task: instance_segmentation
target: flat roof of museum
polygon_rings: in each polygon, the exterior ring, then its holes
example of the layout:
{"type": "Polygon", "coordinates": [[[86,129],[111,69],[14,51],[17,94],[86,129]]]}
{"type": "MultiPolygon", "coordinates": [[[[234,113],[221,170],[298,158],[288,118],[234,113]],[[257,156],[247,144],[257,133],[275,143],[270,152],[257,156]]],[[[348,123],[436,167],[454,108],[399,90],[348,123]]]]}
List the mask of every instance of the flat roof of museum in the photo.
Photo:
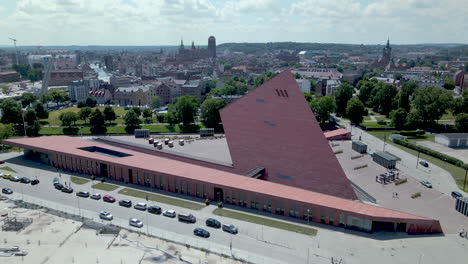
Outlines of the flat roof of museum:
{"type": "Polygon", "coordinates": [[[160,157],[137,152],[68,136],[47,136],[49,137],[21,138],[4,140],[3,143],[33,150],[47,152],[53,151],[92,159],[150,171],[153,171],[185,178],[207,182],[218,185],[244,190],[306,203],[312,203],[316,205],[335,209],[360,215],[372,217],[381,217],[390,219],[426,220],[430,219],[366,204],[294,187],[292,187],[263,180],[252,179],[236,174],[231,173],[160,157]],[[87,147],[97,147],[128,154],[129,156],[116,158],[95,153],[80,149],[87,147]]]}

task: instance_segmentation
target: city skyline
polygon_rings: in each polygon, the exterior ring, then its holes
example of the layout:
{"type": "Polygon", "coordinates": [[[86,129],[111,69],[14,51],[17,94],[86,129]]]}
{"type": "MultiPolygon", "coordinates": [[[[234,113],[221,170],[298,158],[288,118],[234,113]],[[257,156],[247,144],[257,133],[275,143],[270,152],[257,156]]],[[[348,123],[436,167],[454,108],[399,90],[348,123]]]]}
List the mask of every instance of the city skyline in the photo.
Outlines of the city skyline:
{"type": "Polygon", "coordinates": [[[186,0],[168,1],[105,0],[101,1],[76,0],[3,0],[0,13],[4,17],[0,24],[0,33],[4,38],[0,40],[0,47],[13,45],[8,37],[18,38],[18,46],[53,45],[95,45],[130,46],[177,45],[182,37],[187,44],[194,40],[196,45],[206,45],[207,36],[214,35],[218,39],[217,44],[232,42],[280,42],[284,41],[303,42],[360,44],[382,44],[388,37],[396,44],[447,43],[468,43],[468,30],[459,25],[468,25],[468,19],[465,15],[468,9],[461,0],[449,0],[442,3],[431,0],[413,0],[409,1],[393,0],[374,1],[370,0],[339,0],[332,2],[317,0],[297,0],[279,1],[267,0],[249,1],[245,0],[235,1],[186,0]]]}

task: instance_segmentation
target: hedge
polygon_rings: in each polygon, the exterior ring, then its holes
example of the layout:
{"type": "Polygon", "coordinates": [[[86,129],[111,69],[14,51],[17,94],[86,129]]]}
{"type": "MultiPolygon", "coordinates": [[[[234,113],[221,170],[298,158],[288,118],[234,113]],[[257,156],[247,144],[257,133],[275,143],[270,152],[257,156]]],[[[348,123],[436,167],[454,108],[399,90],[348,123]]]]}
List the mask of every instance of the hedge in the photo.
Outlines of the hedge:
{"type": "Polygon", "coordinates": [[[419,146],[410,142],[394,138],[393,141],[395,143],[406,147],[423,153],[433,157],[447,162],[456,166],[460,167],[464,169],[468,169],[468,164],[464,164],[463,161],[462,161],[458,159],[444,154],[422,146],[419,146]]]}
{"type": "Polygon", "coordinates": [[[395,134],[399,134],[405,136],[421,136],[425,134],[425,131],[423,130],[414,130],[412,131],[396,131],[395,134]]]}

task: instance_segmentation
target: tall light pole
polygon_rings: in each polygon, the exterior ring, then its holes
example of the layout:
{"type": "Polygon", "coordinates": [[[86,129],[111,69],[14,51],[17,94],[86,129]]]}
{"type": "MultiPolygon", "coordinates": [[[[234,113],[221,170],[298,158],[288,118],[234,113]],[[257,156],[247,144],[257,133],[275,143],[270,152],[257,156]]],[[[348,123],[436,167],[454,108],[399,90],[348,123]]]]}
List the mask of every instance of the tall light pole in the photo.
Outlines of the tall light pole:
{"type": "Polygon", "coordinates": [[[18,58],[17,46],[16,44],[17,40],[13,38],[9,37],[11,38],[8,38],[14,42],[15,51],[16,65],[20,64],[19,63],[18,58]]]}
{"type": "Polygon", "coordinates": [[[467,178],[468,168],[465,168],[465,176],[463,190],[465,191],[466,182],[467,178]]]}
{"type": "Polygon", "coordinates": [[[27,109],[21,109],[21,114],[23,122],[24,133],[24,137],[27,137],[26,129],[26,125],[24,117],[25,113],[25,110],[27,109]]]}
{"type": "Polygon", "coordinates": [[[307,209],[307,215],[308,225],[310,225],[310,209],[307,209]]]}

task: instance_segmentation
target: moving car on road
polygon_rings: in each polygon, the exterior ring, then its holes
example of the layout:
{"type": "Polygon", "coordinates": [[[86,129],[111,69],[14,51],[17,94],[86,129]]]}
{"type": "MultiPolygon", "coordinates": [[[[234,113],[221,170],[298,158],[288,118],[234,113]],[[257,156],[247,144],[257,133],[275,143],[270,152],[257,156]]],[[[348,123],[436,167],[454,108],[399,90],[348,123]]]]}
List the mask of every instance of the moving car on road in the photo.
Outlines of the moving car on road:
{"type": "Polygon", "coordinates": [[[35,179],[31,181],[31,185],[36,185],[40,183],[41,182],[37,179],[35,179]]]}
{"type": "Polygon", "coordinates": [[[10,176],[9,179],[11,181],[16,182],[20,181],[20,178],[17,176],[10,176]]]}
{"type": "Polygon", "coordinates": [[[230,224],[223,224],[222,226],[222,230],[228,232],[232,234],[237,234],[238,232],[238,230],[234,225],[230,224]]]}
{"type": "Polygon", "coordinates": [[[177,215],[176,214],[174,210],[165,210],[163,213],[163,215],[169,217],[173,218],[177,215]]]}
{"type": "Polygon", "coordinates": [[[178,220],[181,221],[192,223],[195,223],[196,221],[196,217],[189,213],[179,213],[178,216],[178,220]]]}
{"type": "Polygon", "coordinates": [[[134,205],[134,209],[145,211],[147,208],[147,207],[146,203],[137,203],[134,205]]]}
{"type": "Polygon", "coordinates": [[[55,189],[60,190],[62,190],[64,187],[65,186],[59,183],[56,184],[54,184],[55,189]]]}
{"type": "Polygon", "coordinates": [[[206,226],[210,227],[219,228],[221,227],[221,223],[217,220],[212,218],[208,218],[206,221],[206,226]]]}
{"type": "Polygon", "coordinates": [[[80,191],[76,193],[76,197],[77,196],[85,198],[88,198],[90,196],[89,192],[84,191],[80,191]]]}
{"type": "Polygon", "coordinates": [[[143,222],[140,220],[135,218],[131,218],[129,221],[130,226],[138,227],[139,228],[143,227],[143,222]]]}
{"type": "Polygon", "coordinates": [[[427,168],[428,166],[429,168],[429,163],[425,161],[420,161],[419,164],[427,168]]]}
{"type": "Polygon", "coordinates": [[[73,189],[71,187],[67,186],[65,188],[64,186],[61,190],[62,192],[67,193],[72,193],[73,191],[73,189]]]}
{"type": "Polygon", "coordinates": [[[26,184],[28,184],[32,181],[30,179],[26,177],[22,177],[21,179],[20,177],[20,182],[26,184]]]}
{"type": "Polygon", "coordinates": [[[11,176],[11,174],[3,174],[2,178],[5,179],[9,179],[11,176]]]}
{"type": "Polygon", "coordinates": [[[53,183],[54,185],[60,182],[58,178],[56,176],[53,180],[53,183]]]}
{"type": "Polygon", "coordinates": [[[430,182],[426,181],[421,181],[421,184],[426,187],[428,188],[432,188],[432,184],[430,182]]]}
{"type": "Polygon", "coordinates": [[[126,199],[122,200],[120,200],[119,203],[120,206],[126,207],[130,207],[132,206],[132,202],[130,200],[126,199]]]}
{"type": "Polygon", "coordinates": [[[162,211],[160,207],[156,206],[151,206],[147,208],[148,212],[148,213],[157,214],[161,214],[162,211]]]}
{"type": "Polygon", "coordinates": [[[194,235],[202,237],[207,238],[211,235],[210,234],[207,230],[201,228],[197,228],[193,230],[194,234],[194,235]]]}
{"type": "Polygon", "coordinates": [[[9,188],[3,188],[2,191],[3,194],[12,194],[13,192],[13,190],[9,188]]]}
{"type": "Polygon", "coordinates": [[[452,191],[451,195],[453,196],[451,197],[458,198],[463,197],[463,196],[460,192],[456,191],[452,191]]]}
{"type": "Polygon", "coordinates": [[[96,200],[100,200],[101,198],[101,194],[97,193],[98,194],[94,194],[90,196],[90,198],[96,200]]]}
{"type": "Polygon", "coordinates": [[[113,203],[117,200],[115,198],[109,195],[105,195],[103,198],[103,201],[111,203],[113,203]]]}
{"type": "Polygon", "coordinates": [[[4,164],[5,162],[6,161],[0,160],[0,164],[4,164]]]}
{"type": "Polygon", "coordinates": [[[99,217],[104,220],[110,221],[113,220],[113,215],[110,213],[106,211],[102,211],[99,213],[99,217]]]}

